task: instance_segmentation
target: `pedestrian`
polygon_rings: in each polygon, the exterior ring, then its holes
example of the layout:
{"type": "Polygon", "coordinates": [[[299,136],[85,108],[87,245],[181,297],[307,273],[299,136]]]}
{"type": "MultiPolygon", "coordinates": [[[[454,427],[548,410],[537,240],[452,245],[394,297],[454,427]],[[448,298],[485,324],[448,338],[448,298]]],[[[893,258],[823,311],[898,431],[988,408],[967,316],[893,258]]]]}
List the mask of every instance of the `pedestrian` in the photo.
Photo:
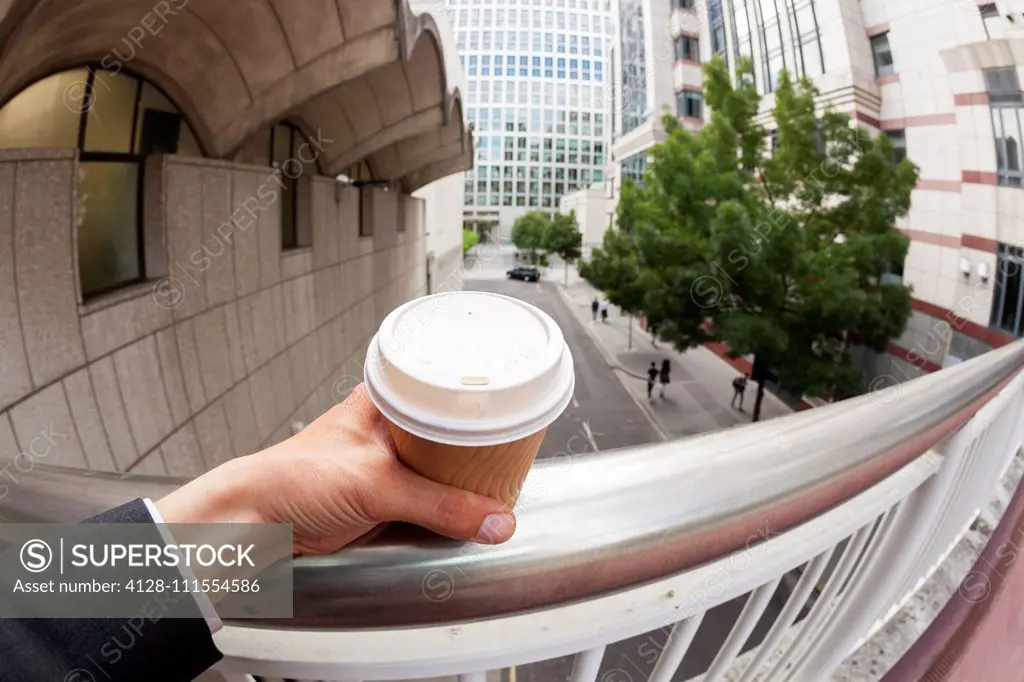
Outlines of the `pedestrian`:
{"type": "Polygon", "coordinates": [[[670,361],[667,359],[663,359],[659,374],[660,388],[660,397],[664,399],[666,387],[670,382],[670,361]]]}
{"type": "Polygon", "coordinates": [[[657,348],[657,328],[658,330],[657,324],[651,324],[650,329],[651,339],[651,343],[653,348],[657,348]]]}
{"type": "Polygon", "coordinates": [[[599,301],[597,297],[595,297],[591,304],[591,307],[593,319],[595,322],[597,319],[598,313],[600,305],[599,301]]]}
{"type": "Polygon", "coordinates": [[[609,302],[606,298],[605,300],[601,302],[600,307],[601,317],[603,322],[607,323],[609,308],[609,302]]]}
{"type": "Polygon", "coordinates": [[[652,361],[647,372],[648,379],[647,382],[647,394],[649,399],[653,400],[652,392],[659,375],[659,371],[655,362],[652,361]]]}
{"type": "Polygon", "coordinates": [[[739,411],[743,412],[743,401],[744,393],[746,389],[748,381],[748,375],[745,375],[735,378],[732,383],[734,391],[734,395],[731,403],[731,407],[736,407],[738,402],[738,407],[739,411]]]}

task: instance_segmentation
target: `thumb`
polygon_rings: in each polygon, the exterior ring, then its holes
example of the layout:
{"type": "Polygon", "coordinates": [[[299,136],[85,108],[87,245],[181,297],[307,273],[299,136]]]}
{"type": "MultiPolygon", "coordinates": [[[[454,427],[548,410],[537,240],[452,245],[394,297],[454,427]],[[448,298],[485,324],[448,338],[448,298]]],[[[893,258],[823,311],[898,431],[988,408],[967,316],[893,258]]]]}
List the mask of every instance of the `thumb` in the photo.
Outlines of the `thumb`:
{"type": "Polygon", "coordinates": [[[388,509],[386,518],[415,524],[451,538],[474,541],[483,544],[499,544],[509,540],[515,531],[516,521],[514,516],[505,505],[491,498],[432,481],[399,464],[397,468],[396,492],[387,496],[388,509]]]}

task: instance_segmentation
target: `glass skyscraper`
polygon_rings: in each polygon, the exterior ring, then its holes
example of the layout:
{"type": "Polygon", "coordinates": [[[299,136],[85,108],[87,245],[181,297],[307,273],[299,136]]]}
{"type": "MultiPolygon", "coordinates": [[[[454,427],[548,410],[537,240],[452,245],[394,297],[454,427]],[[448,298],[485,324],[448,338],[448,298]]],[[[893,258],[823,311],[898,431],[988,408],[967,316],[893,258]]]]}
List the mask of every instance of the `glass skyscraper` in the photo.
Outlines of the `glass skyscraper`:
{"type": "Polygon", "coordinates": [[[560,196],[603,181],[611,137],[611,77],[608,59],[615,34],[610,0],[453,0],[449,17],[456,31],[458,48],[467,78],[466,117],[476,130],[476,167],[466,174],[464,219],[470,224],[499,226],[506,238],[516,217],[530,210],[556,211],[560,196]]]}

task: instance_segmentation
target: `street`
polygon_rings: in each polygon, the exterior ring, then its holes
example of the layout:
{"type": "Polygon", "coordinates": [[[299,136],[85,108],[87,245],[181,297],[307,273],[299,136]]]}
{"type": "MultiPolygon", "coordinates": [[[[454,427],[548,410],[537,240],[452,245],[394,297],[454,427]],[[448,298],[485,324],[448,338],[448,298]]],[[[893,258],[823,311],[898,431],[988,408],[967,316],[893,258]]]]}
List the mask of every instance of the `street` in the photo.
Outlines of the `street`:
{"type": "Polygon", "coordinates": [[[507,280],[479,280],[468,282],[466,288],[512,296],[536,306],[553,317],[560,327],[573,354],[576,376],[575,396],[569,407],[550,428],[538,458],[551,457],[559,453],[577,455],[596,450],[607,450],[660,440],[650,422],[606,363],[587,333],[567,308],[550,282],[532,283],[507,280]]]}
{"type": "MultiPolygon", "coordinates": [[[[511,296],[535,305],[553,317],[560,326],[574,357],[576,372],[575,398],[566,411],[552,426],[539,454],[542,459],[566,452],[574,455],[659,441],[661,437],[623,381],[636,382],[631,378],[621,379],[608,365],[604,356],[556,287],[562,287],[563,272],[560,267],[551,269],[551,281],[525,282],[506,279],[506,271],[516,264],[512,250],[504,248],[467,261],[466,289],[491,292],[511,296]]],[[[598,676],[599,682],[646,682],[669,633],[669,628],[662,629],[609,645],[606,650],[598,676]]],[[[673,677],[673,682],[682,682],[706,671],[736,621],[745,601],[745,596],[708,611],[685,659],[673,677]]],[[[567,656],[515,668],[513,682],[560,682],[569,678],[574,658],[567,656]]],[[[777,593],[744,649],[754,646],[761,641],[784,602],[784,595],[777,593]]],[[[708,353],[709,362],[721,362],[708,353]]],[[[513,680],[508,670],[503,679],[513,680]]],[[[570,282],[579,278],[572,273],[570,282]]]]}

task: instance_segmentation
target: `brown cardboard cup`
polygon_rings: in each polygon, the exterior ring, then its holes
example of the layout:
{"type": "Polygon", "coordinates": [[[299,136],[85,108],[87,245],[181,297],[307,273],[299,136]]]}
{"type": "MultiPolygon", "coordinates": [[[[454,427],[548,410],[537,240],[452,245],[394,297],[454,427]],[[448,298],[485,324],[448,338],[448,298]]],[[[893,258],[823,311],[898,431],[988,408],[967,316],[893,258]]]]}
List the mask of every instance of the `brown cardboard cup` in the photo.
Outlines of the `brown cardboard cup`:
{"type": "Polygon", "coordinates": [[[411,469],[432,480],[488,496],[513,506],[550,425],[564,410],[573,394],[574,376],[572,356],[556,323],[542,311],[517,299],[481,292],[459,292],[427,296],[401,306],[387,317],[369,346],[365,368],[366,387],[372,400],[388,420],[400,458],[411,469]]]}

